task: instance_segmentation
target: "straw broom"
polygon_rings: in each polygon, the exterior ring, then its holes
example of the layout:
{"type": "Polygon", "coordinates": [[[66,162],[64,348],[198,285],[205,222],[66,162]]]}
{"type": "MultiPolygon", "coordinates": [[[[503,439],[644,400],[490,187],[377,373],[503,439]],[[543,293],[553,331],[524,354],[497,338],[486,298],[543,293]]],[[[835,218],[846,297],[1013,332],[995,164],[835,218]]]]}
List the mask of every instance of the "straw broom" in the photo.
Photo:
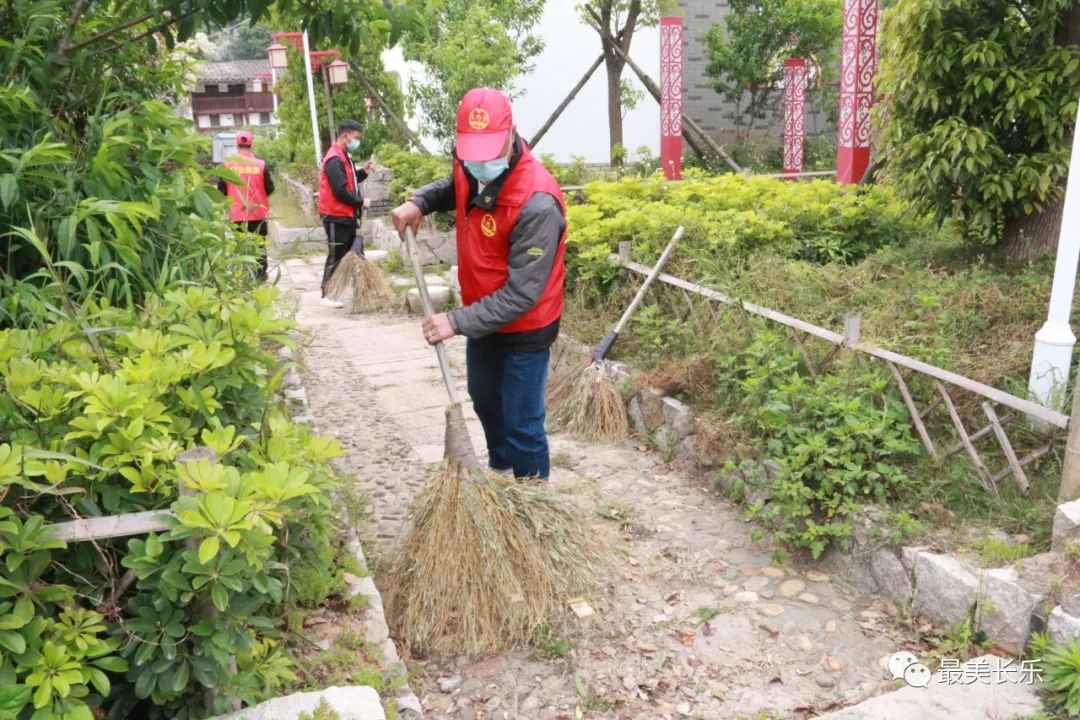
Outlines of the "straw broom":
{"type": "MultiPolygon", "coordinates": [[[[326,293],[331,299],[342,300],[351,294],[351,311],[355,313],[370,312],[387,309],[395,303],[396,297],[376,264],[367,260],[356,248],[362,245],[362,238],[358,235],[355,239],[352,248],[340,262],[327,284],[326,293]]],[[[366,211],[362,209],[361,224],[366,211]]]]}
{"type": "MultiPolygon", "coordinates": [[[[386,606],[390,621],[409,649],[420,652],[480,654],[529,640],[559,606],[560,600],[589,586],[598,569],[601,553],[598,543],[585,532],[586,524],[570,503],[557,499],[537,484],[513,482],[481,467],[475,455],[444,346],[441,342],[434,346],[451,403],[447,410],[443,462],[416,500],[410,513],[411,525],[403,546],[391,563],[386,606]]],[[[430,317],[433,311],[410,229],[406,231],[406,240],[426,316],[430,317]]]]}
{"type": "Polygon", "coordinates": [[[576,363],[553,379],[549,386],[546,398],[550,428],[567,433],[583,441],[610,444],[625,440],[629,434],[629,422],[622,392],[615,380],[604,368],[604,359],[614,345],[620,333],[643,300],[646,293],[659,274],[685,231],[680,225],[654,267],[613,329],[603,339],[588,358],[576,363]]]}

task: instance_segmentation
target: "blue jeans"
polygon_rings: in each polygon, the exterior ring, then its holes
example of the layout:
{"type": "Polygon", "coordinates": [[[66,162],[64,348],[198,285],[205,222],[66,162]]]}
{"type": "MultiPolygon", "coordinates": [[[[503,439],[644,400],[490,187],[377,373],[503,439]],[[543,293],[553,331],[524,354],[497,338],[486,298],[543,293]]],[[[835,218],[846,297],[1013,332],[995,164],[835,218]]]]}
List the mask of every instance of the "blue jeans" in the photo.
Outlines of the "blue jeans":
{"type": "Polygon", "coordinates": [[[544,403],[550,353],[548,349],[526,352],[507,350],[500,347],[496,338],[486,338],[479,340],[468,340],[466,353],[468,390],[485,433],[491,468],[500,471],[512,470],[515,477],[547,479],[550,473],[549,447],[544,425],[546,413],[544,403]]]}

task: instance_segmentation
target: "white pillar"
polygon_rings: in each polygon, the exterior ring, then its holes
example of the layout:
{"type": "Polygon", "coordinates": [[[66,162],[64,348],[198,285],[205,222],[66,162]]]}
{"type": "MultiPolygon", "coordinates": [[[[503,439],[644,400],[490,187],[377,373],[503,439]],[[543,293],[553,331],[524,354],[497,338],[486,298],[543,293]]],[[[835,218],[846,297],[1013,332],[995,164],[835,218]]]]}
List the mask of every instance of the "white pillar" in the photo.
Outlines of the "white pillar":
{"type": "Polygon", "coordinates": [[[305,66],[305,71],[314,143],[315,165],[318,170],[321,163],[319,127],[316,108],[312,77],[313,73],[311,63],[307,31],[303,32],[303,51],[305,66]]]}
{"type": "Polygon", "coordinates": [[[271,66],[272,78],[271,92],[273,105],[273,111],[275,115],[278,113],[278,100],[276,86],[277,79],[276,72],[276,68],[272,67],[271,66]]]}
{"type": "Polygon", "coordinates": [[[1069,325],[1080,252],[1080,106],[1078,106],[1078,123],[1074,131],[1070,163],[1051,296],[1047,321],[1036,334],[1029,386],[1029,390],[1037,401],[1046,406],[1061,410],[1064,406],[1073,346],[1077,340],[1069,325]]]}

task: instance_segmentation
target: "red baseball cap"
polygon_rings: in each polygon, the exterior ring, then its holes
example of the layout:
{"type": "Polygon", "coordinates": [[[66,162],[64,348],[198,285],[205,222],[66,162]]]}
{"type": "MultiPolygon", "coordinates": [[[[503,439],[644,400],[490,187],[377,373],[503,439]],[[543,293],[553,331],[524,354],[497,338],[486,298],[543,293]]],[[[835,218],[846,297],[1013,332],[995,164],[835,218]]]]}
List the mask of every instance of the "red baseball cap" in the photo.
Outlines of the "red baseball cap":
{"type": "Polygon", "coordinates": [[[459,106],[457,116],[457,157],[464,161],[485,161],[494,159],[500,155],[506,143],[507,137],[514,125],[509,98],[503,92],[490,88],[476,88],[466,93],[459,106]]]}
{"type": "Polygon", "coordinates": [[[236,143],[238,147],[251,147],[253,144],[253,136],[251,132],[247,131],[241,131],[236,134],[236,143]]]}

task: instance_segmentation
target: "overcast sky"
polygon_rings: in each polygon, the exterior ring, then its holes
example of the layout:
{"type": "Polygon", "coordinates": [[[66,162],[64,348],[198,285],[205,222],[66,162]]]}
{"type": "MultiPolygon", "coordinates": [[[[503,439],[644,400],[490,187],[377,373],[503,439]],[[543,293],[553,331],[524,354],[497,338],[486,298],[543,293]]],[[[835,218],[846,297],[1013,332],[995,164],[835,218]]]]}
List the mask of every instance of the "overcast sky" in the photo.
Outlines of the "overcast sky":
{"type": "MultiPolygon", "coordinates": [[[[574,8],[578,0],[547,0],[543,17],[535,30],[545,43],[545,50],[537,59],[532,74],[517,79],[516,86],[525,93],[512,102],[515,120],[523,136],[529,138],[546,120],[600,53],[600,39],[593,30],[581,23],[574,8]]],[[[594,162],[606,162],[608,158],[608,136],[606,98],[606,76],[602,65],[541,141],[536,149],[541,153],[552,152],[561,160],[568,160],[571,155],[581,155],[594,162]]],[[[624,143],[632,154],[640,146],[647,144],[656,155],[659,145],[659,105],[646,93],[637,108],[628,113],[624,121],[624,143]]],[[[657,28],[644,28],[635,33],[631,49],[632,57],[652,78],[659,80],[659,34],[657,28]]],[[[383,56],[387,69],[400,71],[407,84],[409,77],[423,75],[418,65],[405,63],[398,48],[383,56]]],[[[637,89],[645,91],[632,71],[627,67],[623,77],[632,81],[637,89]]],[[[435,143],[429,142],[429,148],[436,149],[435,143]]],[[[415,118],[409,125],[416,127],[415,118]]]]}

